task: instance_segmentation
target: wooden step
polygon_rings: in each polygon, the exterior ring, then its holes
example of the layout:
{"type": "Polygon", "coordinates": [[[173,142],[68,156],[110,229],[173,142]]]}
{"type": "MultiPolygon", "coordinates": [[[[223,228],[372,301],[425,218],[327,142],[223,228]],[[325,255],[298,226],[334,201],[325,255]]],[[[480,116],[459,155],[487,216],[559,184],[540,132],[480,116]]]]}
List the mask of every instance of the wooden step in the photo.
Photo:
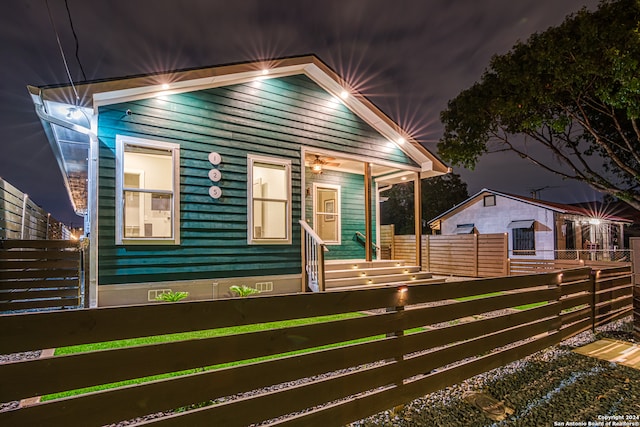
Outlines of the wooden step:
{"type": "Polygon", "coordinates": [[[411,283],[417,280],[424,279],[429,279],[433,277],[430,272],[413,272],[411,273],[389,274],[383,274],[367,276],[340,278],[325,280],[325,288],[342,287],[379,284],[402,282],[407,283],[411,283]]]}
{"type": "Polygon", "coordinates": [[[392,266],[390,267],[360,268],[356,269],[356,268],[341,270],[331,270],[325,271],[325,278],[328,279],[351,278],[356,277],[366,277],[382,275],[403,274],[415,273],[420,271],[420,266],[392,266]]]}
{"type": "Polygon", "coordinates": [[[330,287],[327,283],[326,290],[329,291],[342,291],[346,290],[369,289],[389,287],[397,287],[409,284],[414,285],[437,284],[445,283],[445,280],[441,278],[430,278],[428,279],[419,279],[411,281],[395,282],[386,283],[378,284],[374,284],[356,285],[346,286],[330,287]]]}
{"type": "Polygon", "coordinates": [[[325,272],[336,270],[348,270],[353,269],[353,270],[369,268],[400,267],[399,266],[412,265],[405,260],[375,260],[371,261],[359,260],[325,260],[325,272]]]}

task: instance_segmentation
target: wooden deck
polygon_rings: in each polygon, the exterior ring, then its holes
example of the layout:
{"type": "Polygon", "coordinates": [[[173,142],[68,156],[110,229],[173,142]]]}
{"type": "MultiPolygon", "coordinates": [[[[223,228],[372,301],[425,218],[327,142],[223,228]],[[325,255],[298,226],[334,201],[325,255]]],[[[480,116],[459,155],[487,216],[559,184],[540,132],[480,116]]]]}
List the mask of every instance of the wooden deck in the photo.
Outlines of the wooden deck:
{"type": "Polygon", "coordinates": [[[604,338],[574,350],[577,353],[596,358],[616,363],[640,370],[640,345],[622,341],[604,338]]]}

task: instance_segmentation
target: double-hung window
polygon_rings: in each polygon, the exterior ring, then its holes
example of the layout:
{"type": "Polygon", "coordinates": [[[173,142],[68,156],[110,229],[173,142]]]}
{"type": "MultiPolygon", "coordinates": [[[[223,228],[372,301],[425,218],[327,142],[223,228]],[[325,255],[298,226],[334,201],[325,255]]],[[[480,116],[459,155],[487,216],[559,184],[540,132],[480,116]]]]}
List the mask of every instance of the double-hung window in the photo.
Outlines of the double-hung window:
{"type": "Polygon", "coordinates": [[[254,155],[248,155],[247,161],[248,175],[248,222],[247,227],[249,244],[291,244],[291,223],[292,219],[291,196],[291,161],[254,155]]]}
{"type": "Polygon", "coordinates": [[[116,244],[180,244],[179,225],[179,163],[180,149],[178,144],[117,135],[116,143],[116,244]]]}

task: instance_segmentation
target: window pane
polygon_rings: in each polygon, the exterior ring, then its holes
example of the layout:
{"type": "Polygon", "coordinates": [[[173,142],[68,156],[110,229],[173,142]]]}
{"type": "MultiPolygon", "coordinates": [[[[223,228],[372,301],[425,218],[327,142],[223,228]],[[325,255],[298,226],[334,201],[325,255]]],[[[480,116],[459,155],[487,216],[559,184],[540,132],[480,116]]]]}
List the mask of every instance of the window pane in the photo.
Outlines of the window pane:
{"type": "Polygon", "coordinates": [[[134,191],[125,191],[124,210],[124,238],[137,238],[141,237],[150,238],[172,238],[172,196],[167,194],[142,193],[134,191]]]}
{"type": "Polygon", "coordinates": [[[125,180],[124,184],[125,188],[136,188],[171,191],[173,188],[173,161],[171,151],[167,150],[139,147],[125,144],[124,159],[125,180]],[[138,175],[138,180],[137,185],[128,186],[132,179],[131,175],[138,175]],[[131,176],[127,180],[127,175],[131,176]]]}
{"type": "Polygon", "coordinates": [[[253,207],[253,213],[254,217],[253,226],[253,239],[287,239],[287,201],[272,201],[254,200],[253,207]]]}
{"type": "Polygon", "coordinates": [[[287,200],[288,194],[288,183],[286,165],[274,165],[255,162],[253,168],[254,199],[258,198],[287,200]]]}
{"type": "Polygon", "coordinates": [[[314,224],[316,233],[326,242],[339,242],[339,224],[338,207],[337,203],[339,203],[338,196],[338,190],[334,188],[326,188],[318,187],[316,190],[316,216],[314,224]]]}
{"type": "Polygon", "coordinates": [[[333,214],[316,214],[316,232],[323,241],[328,242],[336,242],[339,240],[338,231],[338,220],[337,215],[333,214]]]}
{"type": "Polygon", "coordinates": [[[535,235],[533,227],[531,228],[513,228],[513,248],[514,254],[519,255],[535,255],[535,235]]]}

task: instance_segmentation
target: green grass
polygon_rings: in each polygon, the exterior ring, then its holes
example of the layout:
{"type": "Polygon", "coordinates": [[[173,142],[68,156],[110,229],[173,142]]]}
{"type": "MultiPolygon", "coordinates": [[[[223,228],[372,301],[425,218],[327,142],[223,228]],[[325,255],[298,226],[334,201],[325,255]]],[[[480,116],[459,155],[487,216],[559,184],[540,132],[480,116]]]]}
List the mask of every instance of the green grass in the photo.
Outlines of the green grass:
{"type": "Polygon", "coordinates": [[[520,310],[524,310],[541,306],[545,305],[549,302],[545,301],[541,301],[543,302],[538,302],[522,305],[514,307],[515,309],[520,310]]]}
{"type": "Polygon", "coordinates": [[[464,297],[457,298],[454,300],[461,302],[467,301],[484,298],[495,296],[503,295],[505,293],[503,292],[491,292],[493,293],[489,293],[480,295],[476,295],[464,297]]]}
{"type": "MultiPolygon", "coordinates": [[[[207,338],[211,337],[231,335],[317,323],[348,319],[365,316],[364,313],[355,312],[350,313],[284,321],[248,325],[182,333],[154,336],[80,345],[57,348],[55,352],[55,356],[143,345],[182,340],[207,338]]],[[[122,381],[46,395],[42,397],[42,401],[57,399],[96,391],[114,388],[195,373],[251,363],[314,351],[381,339],[386,335],[378,335],[349,341],[273,355],[225,363],[201,368],[197,368],[122,381]]],[[[423,327],[408,329],[405,334],[410,334],[426,330],[423,327]]]]}

